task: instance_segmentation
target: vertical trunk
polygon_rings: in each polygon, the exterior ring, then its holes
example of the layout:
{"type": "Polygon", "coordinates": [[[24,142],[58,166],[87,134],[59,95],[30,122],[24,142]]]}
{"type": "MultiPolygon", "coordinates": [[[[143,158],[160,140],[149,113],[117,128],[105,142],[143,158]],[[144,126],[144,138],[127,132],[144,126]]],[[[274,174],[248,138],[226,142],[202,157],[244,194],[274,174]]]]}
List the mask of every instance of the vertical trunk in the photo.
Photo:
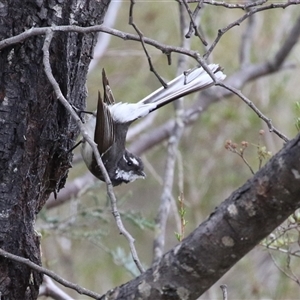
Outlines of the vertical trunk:
{"type": "MultiPolygon", "coordinates": [[[[43,57],[42,48],[45,36],[34,36],[21,43],[0,50],[0,200],[0,247],[14,254],[27,258],[40,265],[39,239],[34,230],[35,217],[46,201],[50,193],[58,191],[65,183],[72,156],[68,151],[72,146],[79,132],[71,117],[57,100],[44,73],[42,61],[43,57]]],[[[1,1],[0,16],[0,40],[13,36],[33,27],[74,24],[84,26],[101,23],[110,0],[102,1],[41,1],[7,0],[1,1]]],[[[50,52],[53,74],[59,83],[65,97],[77,107],[83,107],[86,95],[85,84],[87,71],[96,39],[96,34],[60,33],[56,32],[51,45],[50,52]]],[[[2,299],[36,299],[42,278],[41,274],[34,272],[24,265],[0,258],[0,290],[2,299]]]]}

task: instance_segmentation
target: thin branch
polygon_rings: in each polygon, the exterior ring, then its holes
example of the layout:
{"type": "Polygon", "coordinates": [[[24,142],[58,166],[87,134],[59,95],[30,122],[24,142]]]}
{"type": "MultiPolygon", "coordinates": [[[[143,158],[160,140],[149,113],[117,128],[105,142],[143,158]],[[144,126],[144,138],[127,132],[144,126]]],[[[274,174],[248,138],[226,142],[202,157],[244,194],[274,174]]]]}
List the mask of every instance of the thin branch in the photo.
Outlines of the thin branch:
{"type": "Polygon", "coordinates": [[[152,62],[151,58],[147,50],[145,45],[144,38],[143,34],[136,25],[133,20],[133,8],[135,4],[135,1],[133,0],[129,1],[131,2],[129,12],[129,25],[133,26],[133,27],[138,34],[144,51],[146,56],[148,60],[149,67],[151,72],[153,72],[161,84],[164,88],[167,88],[167,84],[159,74],[158,74],[153,65],[152,62]]]}
{"type": "MultiPolygon", "coordinates": [[[[81,33],[85,34],[95,32],[103,32],[120,38],[124,40],[141,41],[140,36],[124,32],[101,25],[97,25],[88,27],[82,27],[74,25],[67,25],[65,26],[59,26],[36,28],[32,28],[22,33],[4,40],[0,41],[0,50],[6,47],[14,45],[24,41],[27,38],[39,35],[45,35],[49,29],[55,32],[74,32],[81,33]]],[[[197,51],[189,50],[179,47],[166,45],[155,40],[143,36],[144,43],[151,45],[159,50],[164,54],[168,56],[173,52],[184,54],[193,58],[199,62],[200,55],[197,51]]]]}
{"type": "Polygon", "coordinates": [[[281,268],[269,250],[269,254],[274,264],[277,268],[280,271],[289,278],[293,281],[297,283],[299,286],[300,284],[300,282],[298,278],[293,274],[291,275],[286,272],[283,268],[281,268]]]}
{"type": "Polygon", "coordinates": [[[267,6],[260,7],[258,8],[254,8],[250,10],[237,20],[231,23],[227,26],[223,28],[218,30],[218,35],[208,50],[204,55],[204,59],[207,59],[220,40],[223,35],[232,28],[236,26],[238,26],[245,20],[252,15],[259,12],[270,9],[279,8],[285,8],[291,5],[296,5],[300,4],[300,0],[289,0],[288,2],[282,3],[273,3],[267,6]]]}
{"type": "Polygon", "coordinates": [[[74,290],[80,294],[89,296],[90,297],[96,299],[100,299],[101,295],[84,288],[78,285],[68,281],[58,275],[54,272],[40,266],[32,262],[28,259],[12,254],[0,248],[0,256],[4,257],[11,260],[22,263],[26,265],[32,269],[37,271],[43,274],[47,275],[59,283],[66,287],[70,288],[74,290]]]}
{"type": "MultiPolygon", "coordinates": [[[[269,59],[269,61],[248,66],[226,79],[227,86],[231,86],[231,88],[240,89],[248,82],[256,79],[260,77],[265,76],[281,69],[285,69],[286,67],[283,63],[293,48],[295,46],[300,35],[300,16],[287,36],[287,37],[282,46],[276,53],[273,58],[269,59]]],[[[138,154],[143,152],[167,138],[169,137],[174,126],[174,121],[170,120],[162,125],[147,133],[147,137],[144,136],[134,142],[130,147],[130,150],[138,154]]],[[[186,125],[190,125],[198,118],[202,111],[205,111],[209,106],[211,104],[223,98],[231,96],[230,89],[212,93],[208,91],[201,92],[202,97],[186,111],[184,121],[186,125]]],[[[247,104],[252,102],[248,99],[247,104]]],[[[282,139],[287,138],[284,135],[282,139]]],[[[265,116],[265,120],[269,120],[265,116]]],[[[274,132],[278,131],[273,129],[274,132]]]]}
{"type": "Polygon", "coordinates": [[[249,169],[252,175],[256,174],[255,173],[253,169],[249,163],[246,159],[244,155],[245,154],[245,150],[247,146],[243,146],[243,144],[241,149],[237,149],[237,144],[233,143],[232,142],[231,140],[227,140],[225,144],[225,148],[233,153],[238,155],[243,161],[249,169]]]}
{"type": "Polygon", "coordinates": [[[43,275],[43,282],[39,289],[39,297],[42,296],[50,297],[55,300],[75,300],[75,299],[66,294],[66,293],[57,286],[49,276],[45,275],[44,277],[43,275]]]}
{"type": "MultiPolygon", "coordinates": [[[[195,9],[192,14],[192,19],[195,20],[197,18],[198,14],[202,8],[203,6],[203,0],[200,0],[197,5],[195,9]]],[[[193,26],[192,22],[190,22],[189,29],[189,30],[185,36],[186,38],[190,38],[193,32],[193,26]]],[[[200,35],[202,36],[202,34],[200,31],[200,35]]],[[[205,40],[206,44],[207,45],[208,45],[206,41],[205,40]]]]}
{"type": "MultiPolygon", "coordinates": [[[[269,0],[260,0],[243,4],[230,4],[226,2],[222,1],[206,0],[204,0],[203,3],[206,4],[216,6],[220,6],[231,9],[241,9],[245,10],[248,8],[258,6],[263,4],[267,2],[269,0]]],[[[200,1],[198,0],[187,0],[187,3],[197,3],[200,1]]]]}
{"type": "Polygon", "coordinates": [[[92,138],[88,134],[85,129],[84,125],[79,117],[67,100],[63,95],[61,91],[58,83],[54,77],[52,73],[49,56],[49,49],[51,41],[53,37],[53,31],[50,29],[47,30],[45,39],[43,47],[43,61],[45,72],[49,80],[52,85],[56,95],[58,99],[67,110],[72,116],[75,120],[80,129],[82,135],[85,140],[89,143],[93,150],[94,155],[98,165],[99,166],[105,180],[107,188],[107,193],[109,197],[111,206],[112,213],[116,221],[119,230],[121,234],[125,236],[128,241],[133,259],[136,265],[142,274],[144,270],[138,258],[137,252],[134,245],[134,238],[130,234],[125,228],[123,224],[119,213],[117,207],[117,201],[113,191],[113,187],[108,174],[103,163],[96,145],[92,138]]]}
{"type": "MultiPolygon", "coordinates": [[[[282,46],[273,57],[267,62],[254,65],[250,65],[238,72],[234,75],[227,79],[226,83],[240,90],[245,83],[276,71],[281,68],[282,70],[286,67],[281,65],[296,43],[299,37],[300,27],[300,17],[298,19],[282,45],[282,46]]],[[[156,128],[147,135],[142,137],[134,142],[130,148],[135,149],[137,153],[141,153],[165,139],[171,134],[174,122],[171,120],[157,128],[156,128]]],[[[205,92],[199,103],[195,103],[191,108],[186,111],[184,121],[186,125],[190,125],[210,104],[222,98],[227,97],[231,94],[228,91],[224,90],[218,93],[218,98],[215,94],[207,93],[205,92]]],[[[23,40],[25,35],[30,36],[37,33],[42,34],[48,28],[34,28],[19,35],[23,40]]],[[[75,26],[69,26],[53,27],[53,31],[64,30],[72,28],[74,30],[75,26]]],[[[102,26],[95,26],[88,28],[84,28],[78,27],[79,29],[88,30],[91,28],[101,28],[102,26]]],[[[0,41],[2,45],[8,40],[0,41]]],[[[255,3],[259,5],[259,1],[255,3]]],[[[254,4],[251,2],[246,5],[250,4],[254,4]]],[[[14,37],[10,39],[16,39],[14,37]]]]}
{"type": "Polygon", "coordinates": [[[257,115],[260,118],[266,123],[268,127],[270,132],[274,132],[276,134],[282,139],[286,142],[290,141],[289,140],[286,136],[273,126],[271,119],[267,118],[255,105],[254,103],[241,93],[242,92],[233,87],[225,83],[220,82],[215,85],[217,85],[221,86],[230,91],[244,101],[257,115]]]}
{"type": "Polygon", "coordinates": [[[196,37],[197,35],[205,47],[206,46],[209,45],[201,34],[198,29],[198,27],[194,20],[202,6],[203,0],[201,0],[199,1],[197,6],[194,11],[194,12],[191,11],[188,5],[186,0],[181,0],[180,2],[184,4],[185,8],[189,15],[190,19],[190,28],[188,32],[185,36],[186,38],[190,38],[191,35],[193,30],[194,30],[196,37]]]}
{"type": "MultiPolygon", "coordinates": [[[[86,27],[82,27],[74,25],[68,25],[64,26],[59,26],[36,28],[32,28],[18,35],[0,41],[0,50],[6,47],[14,45],[21,42],[30,37],[40,35],[45,35],[50,28],[54,32],[58,31],[65,32],[74,32],[83,33],[102,32],[107,33],[125,40],[141,41],[140,36],[124,32],[102,25],[98,25],[86,27]]],[[[213,43],[208,51],[204,56],[205,60],[210,54],[223,34],[233,27],[238,25],[252,14],[263,10],[275,8],[285,8],[291,5],[296,5],[300,4],[300,0],[291,0],[285,3],[273,3],[273,4],[252,10],[236,21],[237,22],[232,23],[225,28],[220,30],[219,35],[213,43]]],[[[184,54],[193,58],[201,65],[200,54],[196,51],[184,49],[180,47],[170,46],[160,43],[153,39],[143,37],[143,42],[156,48],[169,57],[172,52],[184,54]]],[[[220,5],[229,8],[239,8],[243,9],[263,4],[267,1],[264,0],[259,1],[244,5],[239,5],[237,4],[231,5],[224,2],[212,1],[204,1],[205,4],[220,5]]],[[[188,3],[194,1],[187,1],[188,3]]]]}

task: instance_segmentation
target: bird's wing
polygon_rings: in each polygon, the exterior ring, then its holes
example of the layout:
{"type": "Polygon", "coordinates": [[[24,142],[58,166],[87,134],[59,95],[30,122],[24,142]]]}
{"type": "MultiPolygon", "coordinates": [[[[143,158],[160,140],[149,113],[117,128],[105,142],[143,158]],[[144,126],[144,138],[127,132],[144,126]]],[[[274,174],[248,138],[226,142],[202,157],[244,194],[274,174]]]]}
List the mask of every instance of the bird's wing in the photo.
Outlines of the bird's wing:
{"type": "Polygon", "coordinates": [[[112,92],[111,88],[110,88],[108,79],[106,75],[105,69],[103,67],[102,72],[102,79],[104,95],[104,103],[106,103],[108,105],[113,105],[115,103],[115,99],[112,92]]]}
{"type": "Polygon", "coordinates": [[[95,134],[94,139],[95,143],[98,145],[98,149],[100,154],[101,155],[105,154],[112,146],[115,140],[115,127],[114,122],[107,104],[103,102],[100,92],[98,92],[98,102],[96,118],[95,134]]]}

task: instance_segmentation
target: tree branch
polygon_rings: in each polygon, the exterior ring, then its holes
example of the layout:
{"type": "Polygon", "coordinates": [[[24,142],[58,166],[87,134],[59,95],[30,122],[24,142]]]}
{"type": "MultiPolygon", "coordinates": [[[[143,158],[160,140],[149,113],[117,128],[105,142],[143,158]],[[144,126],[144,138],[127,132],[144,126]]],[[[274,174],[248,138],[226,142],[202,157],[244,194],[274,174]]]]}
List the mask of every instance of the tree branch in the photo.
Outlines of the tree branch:
{"type": "Polygon", "coordinates": [[[157,299],[168,298],[171,294],[173,299],[187,299],[196,299],[210,287],[257,244],[277,227],[292,213],[300,206],[300,134],[295,139],[287,143],[284,148],[273,157],[269,162],[241,187],[233,193],[193,232],[178,245],[168,252],[164,254],[159,263],[135,279],[107,293],[102,299],[114,294],[114,299],[126,299],[130,298],[139,299],[157,299]]]}
{"type": "Polygon", "coordinates": [[[151,72],[153,72],[155,76],[156,76],[160,83],[164,88],[167,88],[167,84],[163,79],[158,73],[155,69],[152,63],[151,57],[150,56],[145,45],[144,39],[144,35],[143,34],[139,29],[135,23],[133,19],[133,7],[134,9],[135,1],[133,0],[130,1],[129,18],[129,25],[131,25],[137,33],[140,39],[141,44],[148,61],[149,67],[151,72]]]}
{"type": "Polygon", "coordinates": [[[217,85],[221,86],[227,89],[236,95],[246,103],[257,115],[260,118],[266,123],[268,127],[270,132],[274,132],[274,133],[286,142],[289,140],[287,137],[276,128],[273,125],[271,119],[268,118],[256,107],[254,103],[245,96],[238,90],[233,87],[232,87],[227,84],[221,83],[221,82],[217,84],[217,85]]]}
{"type": "Polygon", "coordinates": [[[49,276],[45,275],[44,277],[43,275],[43,282],[39,290],[39,297],[42,296],[50,297],[55,300],[76,300],[68,295],[57,286],[49,276]]]}
{"type": "Polygon", "coordinates": [[[22,263],[39,272],[46,274],[58,282],[77,291],[82,294],[88,295],[96,299],[105,299],[112,296],[116,299],[140,298],[145,299],[159,299],[172,295],[172,299],[182,299],[182,294],[187,299],[196,299],[215,282],[228,271],[231,267],[280,224],[294,211],[300,207],[300,134],[295,139],[287,143],[283,149],[279,152],[253,177],[227,199],[211,214],[207,220],[177,246],[163,256],[158,264],[133,280],[109,292],[101,297],[97,294],[66,281],[52,272],[35,264],[24,258],[9,253],[0,248],[0,256],[22,263]]]}
{"type": "MultiPolygon", "coordinates": [[[[225,8],[234,9],[241,9],[245,10],[248,8],[257,6],[262,5],[268,1],[269,0],[260,0],[243,4],[233,4],[222,1],[206,0],[204,0],[203,3],[215,6],[221,6],[225,8]]],[[[197,3],[200,1],[198,0],[187,0],[187,3],[197,3]]]]}
{"type": "Polygon", "coordinates": [[[48,78],[54,89],[56,95],[58,99],[72,116],[75,120],[78,126],[85,141],[89,143],[93,150],[98,166],[99,166],[105,180],[107,188],[107,193],[110,199],[111,209],[119,230],[121,234],[125,236],[128,241],[133,259],[140,272],[144,270],[139,260],[134,244],[134,238],[130,234],[125,228],[124,226],[117,208],[117,201],[113,191],[113,187],[108,174],[103,163],[96,144],[86,131],[84,125],[79,117],[75,111],[63,95],[58,84],[52,73],[49,56],[49,49],[51,41],[53,37],[53,31],[50,29],[47,30],[45,39],[43,47],[43,61],[46,74],[48,78]]]}
{"type": "Polygon", "coordinates": [[[101,295],[86,289],[78,285],[68,281],[63,278],[59,276],[55,273],[32,262],[28,259],[18,256],[12,254],[7,252],[0,248],[0,256],[7,258],[16,262],[19,262],[26,265],[32,269],[37,271],[43,274],[47,275],[59,283],[66,287],[70,288],[74,290],[80,294],[90,296],[91,298],[98,299],[102,296],[101,295]]]}
{"type": "Polygon", "coordinates": [[[297,5],[300,3],[299,0],[293,0],[283,3],[273,3],[269,5],[257,8],[253,8],[251,9],[241,17],[237,20],[231,23],[223,29],[219,29],[218,34],[218,35],[208,50],[204,55],[204,59],[207,59],[220,40],[224,34],[232,28],[236,26],[238,26],[245,20],[252,15],[259,12],[270,9],[279,8],[285,8],[291,5],[297,5]]]}
{"type": "MultiPolygon", "coordinates": [[[[300,15],[291,30],[287,36],[285,41],[272,58],[265,62],[261,63],[248,65],[241,70],[226,78],[225,84],[236,90],[241,89],[245,84],[249,82],[277,71],[284,68],[284,62],[293,48],[295,46],[300,35],[300,15]]],[[[221,99],[227,98],[233,94],[228,91],[230,90],[221,89],[215,90],[210,89],[202,92],[199,94],[198,101],[186,110],[184,119],[185,125],[191,125],[211,104],[216,102],[221,99]]],[[[170,136],[172,129],[174,126],[174,121],[168,119],[168,121],[143,135],[133,143],[129,147],[131,151],[137,154],[140,154],[161,142],[170,136]]],[[[269,129],[274,130],[273,125],[268,123],[269,118],[265,117],[269,129]]],[[[289,138],[279,132],[279,137],[285,140],[289,138]]],[[[241,99],[245,100],[243,95],[241,99]]],[[[260,115],[262,113],[258,110],[260,115]]]]}
{"type": "Polygon", "coordinates": [[[195,19],[202,6],[203,2],[203,0],[201,0],[199,1],[197,6],[194,11],[194,12],[191,11],[188,5],[186,0],[182,0],[181,2],[185,7],[185,8],[189,15],[190,19],[190,27],[188,32],[185,36],[186,38],[190,38],[191,35],[193,30],[194,30],[195,34],[196,37],[197,35],[204,46],[207,46],[208,44],[204,38],[199,31],[198,28],[197,24],[195,23],[195,19]]]}
{"type": "MultiPolygon", "coordinates": [[[[99,32],[103,32],[120,38],[124,40],[129,40],[141,42],[140,36],[124,32],[101,25],[97,25],[88,27],[82,27],[74,25],[67,25],[65,26],[57,26],[37,28],[32,28],[22,33],[4,40],[0,41],[0,50],[5,48],[22,42],[26,39],[34,36],[41,35],[45,35],[49,29],[55,32],[74,32],[88,34],[86,33],[99,32]]],[[[158,49],[163,53],[168,56],[173,52],[178,53],[184,54],[193,58],[200,63],[199,59],[200,55],[197,51],[188,50],[179,47],[166,45],[155,40],[147,37],[143,37],[144,44],[148,44],[158,49]]]]}

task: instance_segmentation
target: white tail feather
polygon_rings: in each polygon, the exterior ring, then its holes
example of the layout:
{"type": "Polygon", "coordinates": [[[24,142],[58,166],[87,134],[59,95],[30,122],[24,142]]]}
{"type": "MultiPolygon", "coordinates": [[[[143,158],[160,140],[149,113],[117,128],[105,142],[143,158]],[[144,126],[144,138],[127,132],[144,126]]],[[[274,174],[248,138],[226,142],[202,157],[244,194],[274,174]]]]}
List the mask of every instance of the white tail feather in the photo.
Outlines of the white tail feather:
{"type": "MultiPolygon", "coordinates": [[[[162,87],[152,93],[137,103],[122,103],[120,102],[109,107],[114,120],[121,123],[131,122],[137,119],[145,116],[158,107],[163,106],[171,101],[179,98],[191,93],[201,90],[210,86],[214,83],[209,74],[201,67],[194,70],[186,76],[183,74],[177,77],[168,83],[168,87],[166,89],[162,87]]],[[[217,80],[224,80],[226,76],[221,70],[215,71],[220,67],[216,64],[210,64],[208,66],[215,76],[217,80]]]]}

